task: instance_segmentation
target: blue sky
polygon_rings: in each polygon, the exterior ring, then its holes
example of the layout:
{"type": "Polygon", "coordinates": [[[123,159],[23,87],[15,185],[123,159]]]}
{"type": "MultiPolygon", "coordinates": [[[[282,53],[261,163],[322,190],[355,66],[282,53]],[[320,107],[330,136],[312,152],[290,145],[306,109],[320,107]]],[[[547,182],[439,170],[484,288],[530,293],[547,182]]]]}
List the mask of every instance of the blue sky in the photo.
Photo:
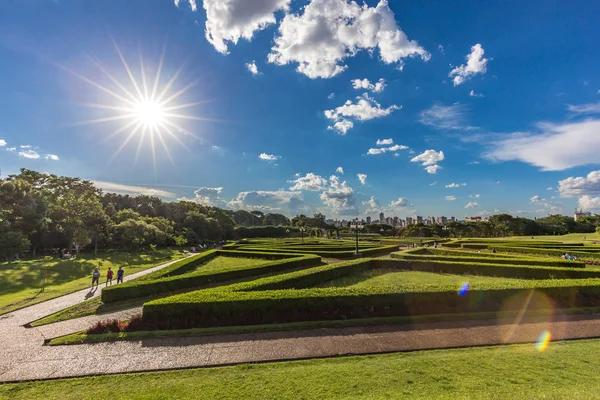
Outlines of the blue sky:
{"type": "Polygon", "coordinates": [[[533,217],[556,213],[570,214],[577,205],[600,213],[600,92],[598,2],[553,2],[542,7],[536,2],[431,1],[427,2],[323,0],[205,0],[73,1],[63,0],[11,0],[0,2],[0,167],[4,176],[22,167],[94,180],[107,191],[156,194],[168,200],[183,198],[223,207],[257,209],[287,214],[324,212],[328,216],[348,217],[385,214],[402,216],[426,215],[467,216],[505,212],[533,217]],[[118,54],[128,65],[139,93],[118,54]],[[153,88],[164,50],[161,74],[153,88]]]}

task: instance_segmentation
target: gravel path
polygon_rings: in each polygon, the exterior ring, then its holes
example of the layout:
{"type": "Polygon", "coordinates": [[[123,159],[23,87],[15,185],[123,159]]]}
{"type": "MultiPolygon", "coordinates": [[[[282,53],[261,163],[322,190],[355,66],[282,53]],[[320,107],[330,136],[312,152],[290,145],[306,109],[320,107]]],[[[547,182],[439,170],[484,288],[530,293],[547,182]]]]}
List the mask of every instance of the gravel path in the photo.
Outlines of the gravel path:
{"type": "MultiPolygon", "coordinates": [[[[545,330],[549,331],[553,340],[558,340],[600,337],[600,314],[573,316],[555,315],[553,320],[529,320],[518,325],[494,320],[435,322],[388,326],[312,329],[284,332],[274,332],[196,337],[169,338],[64,346],[43,346],[44,339],[62,335],[86,328],[98,319],[121,318],[139,312],[139,308],[98,316],[91,316],[35,328],[23,328],[24,324],[85,300],[88,289],[26,308],[0,317],[0,382],[90,375],[232,364],[244,362],[257,362],[334,356],[346,354],[359,354],[515,343],[535,343],[545,330]]],[[[127,277],[132,279],[169,265],[169,263],[127,277]]]]}

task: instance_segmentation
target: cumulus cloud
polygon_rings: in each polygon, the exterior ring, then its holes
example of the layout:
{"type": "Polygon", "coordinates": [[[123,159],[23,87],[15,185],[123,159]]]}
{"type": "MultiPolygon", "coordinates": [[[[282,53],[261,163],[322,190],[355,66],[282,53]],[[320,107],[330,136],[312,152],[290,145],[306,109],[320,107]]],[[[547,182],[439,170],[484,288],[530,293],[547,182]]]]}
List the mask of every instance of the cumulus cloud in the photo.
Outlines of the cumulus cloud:
{"type": "Polygon", "coordinates": [[[333,99],[335,97],[335,93],[333,92],[329,94],[327,98],[329,99],[333,99]]]}
{"type": "Polygon", "coordinates": [[[380,146],[387,145],[392,145],[393,143],[393,139],[391,138],[387,138],[389,139],[378,139],[377,138],[376,145],[380,146]]]}
{"type": "Polygon", "coordinates": [[[588,114],[600,114],[600,102],[596,102],[598,103],[591,103],[576,105],[570,105],[572,104],[567,105],[567,110],[572,113],[575,114],[583,115],[588,114]]]}
{"type": "Polygon", "coordinates": [[[486,97],[483,94],[474,92],[474,90],[472,90],[469,92],[469,96],[472,97],[486,97]]]}
{"type": "Polygon", "coordinates": [[[325,189],[328,184],[327,179],[313,173],[309,173],[304,176],[297,177],[297,179],[290,182],[295,183],[290,189],[292,191],[320,191],[325,189]]]}
{"type": "Polygon", "coordinates": [[[47,154],[45,157],[46,160],[59,161],[59,157],[57,155],[51,154],[47,154]]]}
{"type": "Polygon", "coordinates": [[[348,100],[343,105],[333,109],[324,111],[325,118],[335,121],[334,126],[327,126],[331,130],[337,130],[339,134],[346,134],[348,130],[353,127],[353,123],[347,118],[352,118],[359,121],[365,121],[377,118],[381,118],[387,116],[396,110],[402,109],[400,106],[394,105],[384,108],[375,100],[366,93],[361,96],[357,97],[355,102],[348,100]]]}
{"type": "Polygon", "coordinates": [[[479,206],[480,205],[476,202],[470,202],[465,205],[465,208],[478,208],[479,206]]]}
{"type": "Polygon", "coordinates": [[[228,206],[233,209],[258,210],[265,212],[276,212],[291,215],[303,212],[308,209],[302,198],[302,193],[293,191],[253,191],[241,192],[228,203],[228,206]]]}
{"type": "Polygon", "coordinates": [[[344,171],[342,167],[340,166],[336,169],[336,173],[342,174],[343,176],[344,172],[344,171]]]}
{"type": "Polygon", "coordinates": [[[184,201],[189,201],[208,206],[211,206],[223,208],[227,207],[227,203],[224,199],[220,197],[223,187],[209,188],[211,187],[202,187],[193,192],[195,196],[191,198],[183,197],[177,200],[184,201]]]}
{"type": "Polygon", "coordinates": [[[363,174],[359,173],[357,176],[359,180],[362,185],[365,185],[367,177],[367,174],[363,174]]]}
{"type": "Polygon", "coordinates": [[[437,129],[448,130],[474,130],[478,128],[472,126],[468,126],[464,121],[467,110],[466,106],[459,103],[455,103],[449,106],[445,106],[440,104],[435,104],[431,107],[422,111],[419,116],[419,121],[423,124],[437,129]]]}
{"type": "Polygon", "coordinates": [[[480,198],[480,194],[475,194],[473,195],[468,196],[471,198],[480,198]]]}
{"type": "Polygon", "coordinates": [[[248,63],[245,64],[246,68],[253,74],[251,75],[258,75],[259,73],[257,66],[254,60],[252,62],[248,63]]]}
{"type": "Polygon", "coordinates": [[[380,78],[378,82],[372,83],[367,79],[355,79],[351,81],[352,85],[354,89],[362,89],[371,91],[377,93],[381,92],[385,89],[386,85],[384,80],[386,79],[380,78]]]}
{"type": "Polygon", "coordinates": [[[281,159],[281,156],[271,154],[261,153],[258,158],[262,160],[271,161],[275,161],[281,159]]]}
{"type": "Polygon", "coordinates": [[[281,22],[267,61],[280,65],[297,64],[297,71],[311,78],[331,78],[343,72],[347,67],[344,60],[364,50],[372,52],[378,49],[380,58],[385,64],[400,64],[406,57],[419,57],[426,61],[431,56],[415,41],[411,41],[396,23],[395,15],[389,7],[387,0],[382,0],[373,8],[365,4],[360,5],[350,0],[313,0],[297,14],[287,14],[281,22]]]}
{"type": "Polygon", "coordinates": [[[103,181],[99,181],[93,180],[92,183],[97,187],[101,189],[106,192],[122,194],[137,195],[144,195],[161,197],[170,198],[174,198],[176,194],[164,190],[151,188],[142,186],[127,185],[116,183],[103,181]]]}
{"type": "Polygon", "coordinates": [[[551,187],[550,185],[547,189],[548,191],[552,191],[553,189],[552,185],[551,187]]]}
{"type": "Polygon", "coordinates": [[[355,203],[356,203],[354,190],[349,186],[347,185],[346,181],[341,182],[337,176],[333,175],[329,178],[330,184],[328,189],[321,193],[320,198],[327,207],[335,214],[341,214],[356,213],[356,208],[355,203]]]}
{"type": "Polygon", "coordinates": [[[600,210],[600,197],[592,197],[588,195],[585,195],[580,198],[578,202],[579,208],[581,208],[585,210],[600,210]]]}
{"type": "Polygon", "coordinates": [[[0,147],[3,147],[7,145],[7,142],[4,140],[0,139],[0,147]]]}
{"type": "Polygon", "coordinates": [[[448,201],[455,201],[456,199],[456,197],[454,196],[445,196],[445,199],[448,201]]]}
{"type": "Polygon", "coordinates": [[[456,183],[453,183],[445,185],[446,188],[458,188],[462,186],[466,186],[466,184],[461,184],[463,185],[456,183]]]}
{"type": "Polygon", "coordinates": [[[40,158],[40,154],[33,150],[29,147],[25,146],[26,147],[22,146],[21,147],[23,150],[18,153],[19,156],[24,158],[33,159],[38,159],[40,158]]]}
{"type": "Polygon", "coordinates": [[[600,194],[600,170],[596,171],[592,171],[585,177],[569,177],[558,182],[558,192],[560,193],[560,197],[567,198],[572,198],[587,195],[596,195],[600,194]]]}
{"type": "Polygon", "coordinates": [[[410,205],[407,199],[402,197],[399,198],[391,202],[390,203],[390,207],[395,208],[401,207],[405,207],[410,205]]]}
{"type": "Polygon", "coordinates": [[[6,151],[12,152],[16,151],[16,147],[8,147],[7,146],[6,151]]]}
{"type": "Polygon", "coordinates": [[[536,195],[530,198],[530,203],[533,204],[538,203],[542,200],[539,195],[536,195]]]}
{"type": "MultiPolygon", "coordinates": [[[[382,154],[388,152],[396,153],[397,151],[401,150],[408,149],[408,147],[403,145],[399,145],[398,144],[388,147],[374,148],[370,148],[367,153],[369,155],[375,155],[382,154]]],[[[379,140],[378,143],[379,145],[379,140]]]]}
{"type": "Polygon", "coordinates": [[[363,200],[362,205],[369,205],[368,209],[365,210],[365,214],[376,212],[380,210],[380,206],[375,196],[371,196],[369,200],[368,201],[364,201],[363,200]]]}
{"type": "Polygon", "coordinates": [[[455,87],[463,83],[477,74],[486,74],[488,59],[483,57],[485,52],[480,43],[475,45],[471,47],[471,52],[466,57],[467,63],[456,67],[451,70],[448,76],[453,78],[453,83],[455,87]]]}
{"type": "MultiPolygon", "coordinates": [[[[196,0],[184,0],[184,3],[187,3],[192,11],[197,11],[197,7],[196,0]]],[[[174,0],[174,3],[176,7],[179,7],[181,0],[174,0]]]]}
{"type": "Polygon", "coordinates": [[[537,123],[535,131],[525,132],[516,132],[505,135],[504,137],[489,144],[489,150],[484,153],[484,157],[493,161],[521,161],[537,167],[544,171],[559,171],[578,166],[599,163],[600,145],[600,119],[589,119],[584,121],[553,124],[555,123],[537,123]]]}
{"type": "Polygon", "coordinates": [[[438,170],[442,169],[443,168],[439,165],[435,164],[436,165],[430,165],[425,167],[425,171],[430,174],[436,174],[438,170]]]}
{"type": "MultiPolygon", "coordinates": [[[[240,38],[250,41],[256,31],[260,31],[275,23],[275,12],[282,10],[288,11],[291,0],[262,0],[258,1],[238,0],[203,0],[203,6],[206,12],[205,37],[214,47],[217,51],[224,54],[228,54],[228,42],[236,45],[240,38]]],[[[190,4],[196,3],[190,0],[190,4]]]]}

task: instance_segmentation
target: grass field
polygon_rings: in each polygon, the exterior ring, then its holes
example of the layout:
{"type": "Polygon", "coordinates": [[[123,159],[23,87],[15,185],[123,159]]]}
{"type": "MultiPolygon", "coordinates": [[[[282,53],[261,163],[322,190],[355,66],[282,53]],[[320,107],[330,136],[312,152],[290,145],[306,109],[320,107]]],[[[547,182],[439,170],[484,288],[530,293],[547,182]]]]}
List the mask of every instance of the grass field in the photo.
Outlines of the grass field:
{"type": "Polygon", "coordinates": [[[91,275],[94,267],[99,266],[103,279],[109,266],[115,271],[122,265],[128,275],[168,261],[182,258],[182,253],[176,250],[158,250],[160,251],[137,254],[119,253],[107,253],[96,256],[91,254],[68,260],[48,259],[41,259],[22,261],[10,263],[0,263],[0,315],[25,307],[86,288],[91,285],[91,275]],[[45,280],[45,290],[41,290],[45,280]]]}
{"type": "Polygon", "coordinates": [[[255,258],[231,257],[221,256],[212,259],[206,263],[199,266],[194,270],[189,273],[201,271],[213,273],[231,269],[231,268],[256,266],[270,262],[270,260],[255,258]]]}
{"type": "Polygon", "coordinates": [[[121,399],[353,399],[387,399],[391,398],[426,399],[492,399],[511,398],[534,399],[600,399],[600,359],[596,356],[600,351],[600,340],[552,342],[545,351],[539,352],[534,344],[416,352],[262,364],[247,364],[231,367],[93,377],[15,384],[0,385],[0,399],[20,400],[121,399]]]}
{"type": "Polygon", "coordinates": [[[317,287],[375,287],[392,286],[396,287],[422,285],[455,285],[460,286],[461,283],[466,282],[473,286],[512,281],[521,281],[520,279],[516,279],[497,277],[466,275],[457,275],[441,273],[436,273],[416,271],[399,271],[396,269],[376,269],[362,272],[362,273],[341,278],[321,284],[317,287]]]}

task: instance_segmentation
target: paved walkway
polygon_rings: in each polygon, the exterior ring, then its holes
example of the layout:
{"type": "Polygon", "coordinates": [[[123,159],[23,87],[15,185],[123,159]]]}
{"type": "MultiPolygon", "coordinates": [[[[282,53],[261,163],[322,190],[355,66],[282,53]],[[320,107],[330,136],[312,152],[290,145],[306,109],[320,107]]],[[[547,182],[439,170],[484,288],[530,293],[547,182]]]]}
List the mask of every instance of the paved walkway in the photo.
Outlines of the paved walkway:
{"type": "MultiPolygon", "coordinates": [[[[133,309],[102,316],[92,316],[36,328],[23,328],[24,324],[84,300],[88,291],[86,290],[0,316],[0,382],[153,370],[233,364],[243,362],[257,362],[334,356],[346,354],[362,354],[512,343],[535,343],[543,331],[548,330],[554,340],[600,337],[600,314],[580,316],[565,316],[555,315],[553,321],[540,319],[527,321],[518,325],[507,322],[492,320],[419,323],[393,326],[359,327],[336,329],[310,329],[297,331],[156,339],[66,346],[43,346],[44,339],[61,335],[83,329],[95,321],[119,314],[135,313],[140,310],[133,309]]],[[[128,277],[132,279],[170,264],[166,264],[128,277]]]]}

